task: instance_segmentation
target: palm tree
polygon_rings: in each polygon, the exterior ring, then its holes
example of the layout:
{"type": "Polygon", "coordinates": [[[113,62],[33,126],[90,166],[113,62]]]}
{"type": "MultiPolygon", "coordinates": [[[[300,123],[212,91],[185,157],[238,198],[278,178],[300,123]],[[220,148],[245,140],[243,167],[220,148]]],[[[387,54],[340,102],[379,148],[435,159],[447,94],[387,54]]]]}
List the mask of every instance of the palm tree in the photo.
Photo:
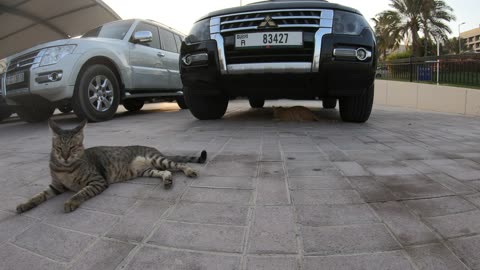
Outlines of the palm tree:
{"type": "Polygon", "coordinates": [[[451,34],[452,32],[450,28],[446,23],[457,18],[451,13],[454,10],[449,6],[442,0],[429,0],[424,2],[424,3],[421,15],[422,28],[424,37],[425,55],[423,56],[427,56],[428,46],[429,41],[441,39],[445,41],[448,40],[446,33],[451,34]]]}
{"type": "Polygon", "coordinates": [[[399,45],[402,38],[398,31],[399,25],[401,20],[397,13],[389,11],[384,12],[379,14],[376,17],[371,19],[376,23],[374,29],[376,34],[377,46],[382,57],[385,61],[388,49],[396,49],[399,45]]]}
{"type": "Polygon", "coordinates": [[[408,38],[412,43],[412,52],[414,56],[419,56],[419,32],[422,31],[428,41],[429,38],[436,36],[446,37],[446,33],[451,33],[451,30],[446,23],[455,18],[451,13],[454,10],[442,0],[391,0],[390,6],[395,10],[385,11],[377,15],[378,20],[383,16],[390,16],[395,24],[392,27],[393,34],[408,38]]]}

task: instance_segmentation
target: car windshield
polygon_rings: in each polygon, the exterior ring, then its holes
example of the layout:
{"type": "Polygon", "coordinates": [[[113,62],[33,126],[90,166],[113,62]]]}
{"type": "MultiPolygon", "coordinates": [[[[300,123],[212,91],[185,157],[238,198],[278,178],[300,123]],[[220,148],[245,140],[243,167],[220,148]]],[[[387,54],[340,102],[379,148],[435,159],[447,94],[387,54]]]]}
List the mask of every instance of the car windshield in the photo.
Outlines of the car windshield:
{"type": "Polygon", "coordinates": [[[128,20],[124,21],[118,21],[106,24],[91,30],[85,33],[81,38],[95,37],[115,39],[119,39],[119,40],[123,39],[130,28],[133,22],[133,20],[128,20]]]}

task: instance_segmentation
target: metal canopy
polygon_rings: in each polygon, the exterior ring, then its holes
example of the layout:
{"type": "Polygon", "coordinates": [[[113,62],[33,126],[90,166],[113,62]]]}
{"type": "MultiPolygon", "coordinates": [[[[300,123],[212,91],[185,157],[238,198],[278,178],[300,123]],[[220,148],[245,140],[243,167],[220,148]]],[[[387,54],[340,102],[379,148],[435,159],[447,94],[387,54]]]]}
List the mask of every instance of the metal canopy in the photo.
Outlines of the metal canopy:
{"type": "Polygon", "coordinates": [[[11,55],[23,50],[45,42],[78,36],[91,29],[108,22],[121,19],[119,15],[117,14],[101,0],[0,0],[0,59],[11,55]]]}

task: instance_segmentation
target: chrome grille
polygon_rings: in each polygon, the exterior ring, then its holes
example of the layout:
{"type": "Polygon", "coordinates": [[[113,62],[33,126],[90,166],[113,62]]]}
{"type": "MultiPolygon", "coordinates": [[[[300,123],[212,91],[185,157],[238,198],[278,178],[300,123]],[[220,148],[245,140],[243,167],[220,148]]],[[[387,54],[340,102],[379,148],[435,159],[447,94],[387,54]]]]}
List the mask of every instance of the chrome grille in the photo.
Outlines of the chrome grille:
{"type": "Polygon", "coordinates": [[[266,16],[270,16],[275,23],[280,28],[297,27],[306,27],[317,28],[320,26],[321,16],[321,10],[275,10],[273,11],[259,11],[252,13],[241,13],[222,16],[220,20],[220,33],[228,32],[258,29],[258,26],[264,21],[266,16]]]}
{"type": "Polygon", "coordinates": [[[40,51],[36,51],[29,53],[16,58],[11,61],[8,66],[7,71],[8,73],[13,72],[19,70],[23,70],[28,69],[37,61],[35,61],[40,51]]]}

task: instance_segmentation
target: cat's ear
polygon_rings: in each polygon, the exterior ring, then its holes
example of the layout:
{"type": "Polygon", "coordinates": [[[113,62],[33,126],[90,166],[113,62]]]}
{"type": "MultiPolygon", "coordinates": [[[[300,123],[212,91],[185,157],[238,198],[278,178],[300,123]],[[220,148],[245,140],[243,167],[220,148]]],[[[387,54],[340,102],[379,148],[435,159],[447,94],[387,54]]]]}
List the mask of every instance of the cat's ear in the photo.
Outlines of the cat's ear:
{"type": "Polygon", "coordinates": [[[60,134],[62,130],[54,121],[50,118],[48,122],[48,124],[50,128],[54,134],[60,134]]]}
{"type": "Polygon", "coordinates": [[[83,120],[79,125],[72,130],[75,134],[82,132],[83,132],[83,130],[85,127],[87,123],[87,120],[83,120]]]}

